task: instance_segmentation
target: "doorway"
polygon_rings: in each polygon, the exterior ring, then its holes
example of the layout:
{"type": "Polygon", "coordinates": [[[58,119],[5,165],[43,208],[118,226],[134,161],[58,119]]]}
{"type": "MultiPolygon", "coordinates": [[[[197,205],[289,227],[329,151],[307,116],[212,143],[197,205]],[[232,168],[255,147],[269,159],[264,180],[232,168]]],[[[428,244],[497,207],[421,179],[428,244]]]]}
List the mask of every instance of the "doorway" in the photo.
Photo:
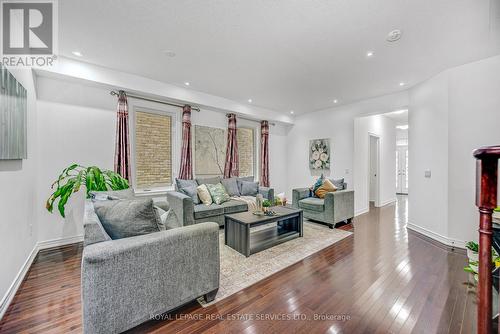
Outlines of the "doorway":
{"type": "Polygon", "coordinates": [[[404,146],[398,146],[396,152],[396,169],[397,173],[396,178],[396,193],[401,194],[408,195],[408,146],[406,145],[404,146]]]}
{"type": "Polygon", "coordinates": [[[379,194],[379,189],[380,185],[379,178],[379,171],[380,161],[379,157],[380,153],[380,139],[377,135],[369,134],[369,181],[368,183],[369,187],[368,191],[370,204],[372,204],[376,207],[380,207],[379,194]]]}

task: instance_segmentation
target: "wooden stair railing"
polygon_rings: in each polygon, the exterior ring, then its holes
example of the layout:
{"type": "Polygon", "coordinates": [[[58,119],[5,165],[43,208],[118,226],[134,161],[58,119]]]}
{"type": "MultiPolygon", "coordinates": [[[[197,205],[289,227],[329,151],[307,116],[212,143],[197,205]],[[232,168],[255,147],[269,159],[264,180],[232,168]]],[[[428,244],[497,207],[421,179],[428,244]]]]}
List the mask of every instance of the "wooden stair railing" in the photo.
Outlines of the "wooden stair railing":
{"type": "MultiPolygon", "coordinates": [[[[476,204],[479,210],[480,215],[479,224],[479,245],[478,298],[477,333],[484,334],[489,334],[492,330],[492,252],[492,219],[493,211],[497,206],[498,165],[498,161],[500,157],[500,146],[492,146],[488,147],[483,147],[474,151],[473,155],[477,159],[476,164],[476,204]]],[[[500,334],[500,325],[498,327],[500,334]]]]}

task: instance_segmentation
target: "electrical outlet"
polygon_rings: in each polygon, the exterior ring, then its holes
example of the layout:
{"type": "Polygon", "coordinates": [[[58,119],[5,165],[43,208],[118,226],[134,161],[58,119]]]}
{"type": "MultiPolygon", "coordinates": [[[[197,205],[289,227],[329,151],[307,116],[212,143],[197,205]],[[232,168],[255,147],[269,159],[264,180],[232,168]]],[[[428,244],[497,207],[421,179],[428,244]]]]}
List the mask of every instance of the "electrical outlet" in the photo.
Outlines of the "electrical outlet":
{"type": "Polygon", "coordinates": [[[431,170],[425,170],[424,173],[425,178],[431,178],[431,170]]]}

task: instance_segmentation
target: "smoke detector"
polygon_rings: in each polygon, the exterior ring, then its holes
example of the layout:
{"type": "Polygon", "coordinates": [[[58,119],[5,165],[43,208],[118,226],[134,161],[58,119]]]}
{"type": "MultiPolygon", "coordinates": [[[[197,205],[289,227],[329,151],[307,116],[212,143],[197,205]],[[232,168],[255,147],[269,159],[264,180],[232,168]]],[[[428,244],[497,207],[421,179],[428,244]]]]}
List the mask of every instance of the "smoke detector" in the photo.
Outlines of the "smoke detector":
{"type": "Polygon", "coordinates": [[[401,38],[402,34],[402,31],[398,29],[392,30],[394,31],[389,32],[386,38],[387,41],[389,42],[393,42],[397,41],[401,38]]]}

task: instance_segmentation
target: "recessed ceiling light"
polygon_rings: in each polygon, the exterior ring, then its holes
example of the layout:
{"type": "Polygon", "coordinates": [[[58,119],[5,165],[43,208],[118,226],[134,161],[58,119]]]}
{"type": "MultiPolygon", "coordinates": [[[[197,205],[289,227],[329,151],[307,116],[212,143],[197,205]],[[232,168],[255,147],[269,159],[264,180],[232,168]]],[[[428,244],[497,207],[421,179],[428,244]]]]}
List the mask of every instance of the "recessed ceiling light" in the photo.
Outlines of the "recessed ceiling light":
{"type": "Polygon", "coordinates": [[[372,51],[368,51],[366,55],[368,57],[372,57],[374,54],[374,52],[372,51]]]}
{"type": "Polygon", "coordinates": [[[399,84],[400,86],[404,86],[405,84],[405,82],[400,82],[399,84]]]}
{"type": "Polygon", "coordinates": [[[79,51],[72,51],[72,54],[76,56],[81,57],[83,56],[81,52],[79,51]]]}
{"type": "Polygon", "coordinates": [[[252,99],[248,99],[248,103],[252,103],[252,99]]]}
{"type": "Polygon", "coordinates": [[[183,83],[187,86],[189,86],[191,84],[188,82],[183,83]]]}
{"type": "Polygon", "coordinates": [[[334,98],[333,103],[337,104],[335,103],[338,103],[338,101],[339,100],[335,99],[334,98]]]}
{"type": "Polygon", "coordinates": [[[169,50],[164,50],[163,53],[169,57],[175,57],[176,55],[177,54],[173,51],[169,50]]]}
{"type": "Polygon", "coordinates": [[[291,109],[290,114],[294,114],[294,111],[292,110],[291,109]]]}
{"type": "Polygon", "coordinates": [[[398,129],[403,130],[407,130],[409,127],[409,125],[399,125],[395,127],[398,129]]]}

